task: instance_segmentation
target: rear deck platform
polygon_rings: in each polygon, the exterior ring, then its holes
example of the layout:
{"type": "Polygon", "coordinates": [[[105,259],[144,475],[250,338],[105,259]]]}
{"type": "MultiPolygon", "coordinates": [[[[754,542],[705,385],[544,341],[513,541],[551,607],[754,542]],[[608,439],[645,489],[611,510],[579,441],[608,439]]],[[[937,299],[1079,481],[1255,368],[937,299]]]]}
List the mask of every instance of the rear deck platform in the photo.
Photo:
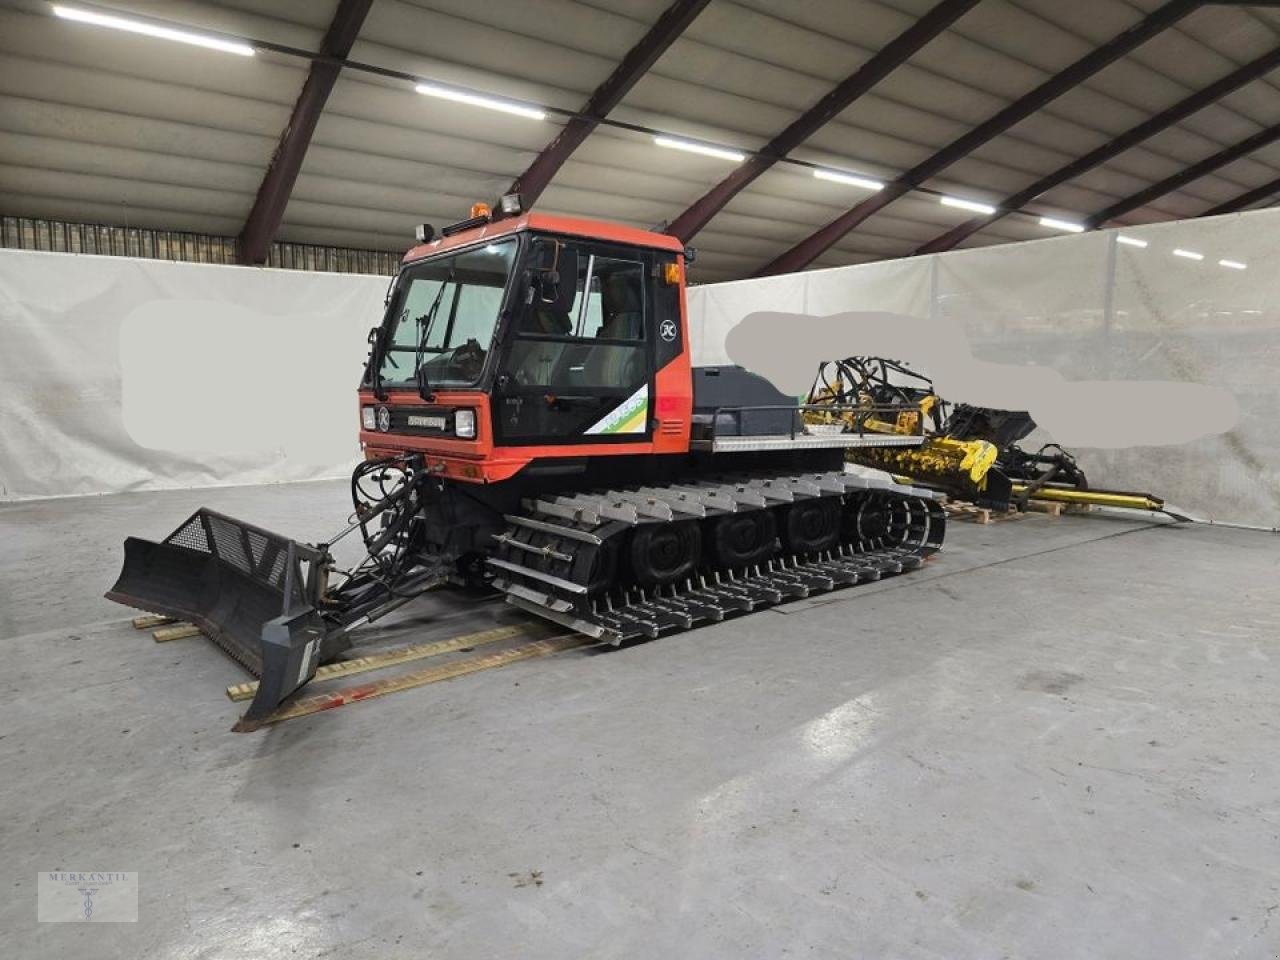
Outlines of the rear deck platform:
{"type": "MultiPolygon", "coordinates": [[[[329,534],[344,510],[344,482],[43,501],[0,506],[0,643],[5,654],[0,707],[0,806],[9,895],[0,903],[0,956],[191,957],[651,956],[1136,957],[1274,957],[1280,943],[1280,696],[1280,537],[1095,516],[1030,516],[1015,524],[951,524],[943,553],[918,574],[821,596],[617,652],[573,650],[235,736],[224,687],[245,678],[235,663],[199,637],[157,645],[100,595],[116,576],[124,535],[160,536],[201,503],[306,540],[329,534]],[[35,875],[53,869],[139,871],[140,922],[96,928],[36,923],[35,875]]],[[[376,642],[418,642],[522,619],[511,607],[436,597],[412,606],[370,637],[376,642]]]]}

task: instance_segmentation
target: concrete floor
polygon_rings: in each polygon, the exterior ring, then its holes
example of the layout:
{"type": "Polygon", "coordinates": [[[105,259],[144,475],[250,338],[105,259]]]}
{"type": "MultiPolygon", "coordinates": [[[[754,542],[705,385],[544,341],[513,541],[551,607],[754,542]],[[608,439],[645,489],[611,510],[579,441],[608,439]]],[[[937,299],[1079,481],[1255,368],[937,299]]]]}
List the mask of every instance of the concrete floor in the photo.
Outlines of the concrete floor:
{"type": "MultiPolygon", "coordinates": [[[[156,646],[100,595],[114,577],[124,533],[163,536],[200,502],[306,539],[327,535],[344,509],[341,483],[73,499],[0,507],[0,634],[7,666],[0,681],[0,833],[10,895],[0,900],[0,956],[18,958],[563,957],[1274,958],[1280,954],[1280,538],[1214,529],[1172,529],[1103,517],[1029,518],[986,526],[952,523],[945,552],[923,572],[607,654],[573,651],[293,721],[250,736],[227,732],[237,712],[220,691],[241,672],[203,640],[156,646]],[[141,922],[97,928],[35,922],[35,874],[56,869],[140,871],[141,922]]],[[[383,631],[398,639],[450,633],[512,614],[436,599],[383,631]]]]}

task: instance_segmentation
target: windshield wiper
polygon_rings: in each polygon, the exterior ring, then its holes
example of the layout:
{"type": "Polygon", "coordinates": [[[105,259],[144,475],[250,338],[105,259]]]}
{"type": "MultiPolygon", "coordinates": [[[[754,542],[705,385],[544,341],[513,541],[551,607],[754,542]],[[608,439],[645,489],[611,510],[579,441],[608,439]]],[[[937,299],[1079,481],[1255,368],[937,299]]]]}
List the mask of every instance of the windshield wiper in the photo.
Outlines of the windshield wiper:
{"type": "Polygon", "coordinates": [[[371,349],[368,364],[368,377],[374,397],[380,402],[386,402],[388,395],[383,385],[382,368],[383,360],[390,360],[394,366],[394,360],[386,348],[386,323],[381,326],[370,331],[370,339],[371,349]]]}
{"type": "Polygon", "coordinates": [[[454,278],[454,269],[450,268],[426,314],[417,318],[420,331],[415,358],[414,376],[416,380],[420,397],[424,400],[429,400],[429,384],[423,365],[429,337],[445,291],[454,278]]]}

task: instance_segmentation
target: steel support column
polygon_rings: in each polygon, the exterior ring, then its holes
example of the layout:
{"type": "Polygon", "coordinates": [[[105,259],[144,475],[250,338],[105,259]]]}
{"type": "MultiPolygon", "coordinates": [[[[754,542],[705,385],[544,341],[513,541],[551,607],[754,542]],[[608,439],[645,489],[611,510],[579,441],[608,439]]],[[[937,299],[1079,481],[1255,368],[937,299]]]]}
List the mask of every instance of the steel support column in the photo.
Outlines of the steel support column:
{"type": "Polygon", "coordinates": [[[759,153],[754,154],[684,211],[665,230],[687,243],[738,193],[839,114],[974,6],[980,0],[943,0],[874,55],[765,146],[759,153]]]}
{"type": "Polygon", "coordinates": [[[1198,216],[1211,216],[1236,212],[1263,200],[1267,199],[1280,192],[1280,177],[1243,193],[1232,199],[1219,204],[1207,210],[1198,216]]]}
{"type": "Polygon", "coordinates": [[[531,164],[512,184],[508,192],[521,194],[526,209],[533,206],[553,177],[598,124],[624,97],[708,4],[709,0],[676,0],[660,17],[640,41],[629,51],[611,74],[592,94],[578,116],[571,118],[551,143],[541,151],[531,164]]]}
{"type": "Polygon", "coordinates": [[[349,53],[374,0],[341,0],[321,45],[320,56],[335,59],[313,60],[307,77],[258,191],[253,207],[239,236],[239,259],[242,264],[259,264],[265,262],[271,244],[279,227],[320,115],[341,70],[341,61],[349,53]]]}
{"type": "Polygon", "coordinates": [[[1179,21],[1202,4],[1200,0],[1169,0],[1142,20],[1082,57],[988,119],[897,178],[883,190],[847,211],[755,272],[759,276],[798,271],[806,267],[855,227],[900,197],[1080,84],[1104,68],[1179,21]]]}
{"type": "Polygon", "coordinates": [[[1280,123],[1261,130],[1249,137],[1208,157],[1189,167],[1109,206],[1088,217],[1085,221],[1086,227],[1095,228],[1108,221],[1139,208],[1188,184],[1216,170],[1280,139],[1280,123]]]}
{"type": "Polygon", "coordinates": [[[968,237],[1006,216],[1054,188],[1100,166],[1125,151],[1186,118],[1230,93],[1280,67],[1280,47],[1243,66],[1112,139],[1090,152],[1040,179],[1002,201],[996,213],[973,218],[955,227],[916,249],[915,254],[939,252],[951,249],[968,237]]]}

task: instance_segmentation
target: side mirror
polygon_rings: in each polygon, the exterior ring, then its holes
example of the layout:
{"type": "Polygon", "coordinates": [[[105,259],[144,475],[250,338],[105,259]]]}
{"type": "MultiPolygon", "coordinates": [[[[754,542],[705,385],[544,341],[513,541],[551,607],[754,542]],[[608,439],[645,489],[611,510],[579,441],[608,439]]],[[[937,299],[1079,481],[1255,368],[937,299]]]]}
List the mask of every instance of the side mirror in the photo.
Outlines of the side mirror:
{"type": "Polygon", "coordinates": [[[578,275],[578,251],[558,241],[539,242],[535,248],[532,272],[532,298],[535,303],[551,311],[569,313],[576,297],[576,286],[578,275]]]}

